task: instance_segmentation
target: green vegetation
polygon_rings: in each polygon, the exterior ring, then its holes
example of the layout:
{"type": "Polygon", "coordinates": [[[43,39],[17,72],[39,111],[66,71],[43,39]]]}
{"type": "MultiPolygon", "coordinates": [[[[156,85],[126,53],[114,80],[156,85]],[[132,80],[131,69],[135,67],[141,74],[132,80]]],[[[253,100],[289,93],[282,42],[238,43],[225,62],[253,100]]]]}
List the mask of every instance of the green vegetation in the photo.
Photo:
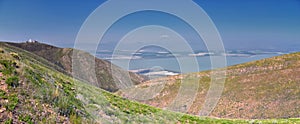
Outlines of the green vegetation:
{"type": "Polygon", "coordinates": [[[4,53],[5,52],[1,47],[0,49],[0,53],[4,53]]]}
{"type": "Polygon", "coordinates": [[[111,94],[106,92],[102,92],[103,94],[110,103],[114,106],[115,106],[123,112],[129,114],[141,114],[146,115],[158,112],[160,110],[156,108],[153,108],[143,104],[133,102],[131,103],[130,104],[129,100],[125,99],[115,95],[111,95],[111,94]]]}
{"type": "MultiPolygon", "coordinates": [[[[7,112],[11,112],[15,113],[13,120],[19,120],[20,122],[33,123],[46,121],[47,123],[50,122],[54,123],[63,122],[64,118],[73,118],[69,120],[75,123],[79,121],[82,122],[88,117],[88,113],[86,113],[82,105],[81,101],[75,98],[76,94],[74,90],[71,78],[64,79],[67,76],[49,68],[36,61],[28,61],[30,57],[30,54],[20,54],[25,57],[20,57],[18,53],[10,52],[10,54],[0,54],[0,69],[3,74],[5,83],[8,87],[7,92],[2,90],[0,92],[0,103],[5,106],[7,112]],[[26,65],[20,68],[16,63],[22,63],[26,65]],[[16,69],[22,70],[20,74],[17,73],[16,69]],[[44,121],[42,118],[50,118],[44,121]],[[62,121],[57,121],[57,117],[62,121]],[[10,89],[9,87],[14,87],[14,89],[10,89]],[[22,81],[22,85],[18,84],[22,81]],[[23,105],[18,105],[21,103],[23,105]]],[[[11,51],[13,50],[5,47],[4,48],[5,51],[11,51]]],[[[0,118],[0,123],[2,119],[4,119],[0,118]]],[[[10,120],[6,121],[10,123],[10,120]]],[[[6,118],[6,120],[10,118],[6,118]]]]}
{"type": "Polygon", "coordinates": [[[8,98],[6,96],[6,92],[2,90],[0,90],[0,98],[3,99],[8,98]]]}
{"type": "Polygon", "coordinates": [[[70,117],[70,123],[75,124],[82,124],[80,123],[84,122],[81,117],[75,114],[71,114],[70,117]]]}
{"type": "Polygon", "coordinates": [[[20,121],[25,122],[29,124],[33,124],[32,119],[29,115],[22,116],[22,114],[19,118],[20,121]]]}
{"type": "Polygon", "coordinates": [[[12,119],[8,119],[3,123],[6,124],[12,124],[13,122],[13,120],[12,119]]]}
{"type": "Polygon", "coordinates": [[[6,84],[8,84],[8,86],[13,87],[14,87],[14,88],[19,86],[19,78],[16,76],[11,76],[13,77],[8,77],[10,78],[6,79],[6,84]]]}
{"type": "Polygon", "coordinates": [[[36,94],[33,96],[35,97],[41,101],[42,103],[46,103],[58,108],[58,113],[62,116],[69,117],[73,114],[79,114],[75,111],[78,109],[82,109],[82,105],[80,101],[75,98],[75,93],[73,89],[72,91],[72,84],[54,75],[51,75],[54,77],[43,77],[43,75],[47,75],[47,71],[46,68],[43,68],[36,65],[30,66],[40,70],[42,72],[38,73],[29,69],[30,68],[25,69],[25,76],[33,83],[33,87],[35,87],[36,91],[35,90],[36,94]],[[53,80],[52,84],[46,81],[53,80]]]}
{"type": "Polygon", "coordinates": [[[14,73],[15,73],[15,68],[11,65],[13,65],[13,62],[9,60],[0,60],[0,64],[4,66],[4,68],[0,70],[0,72],[1,72],[5,75],[10,75],[14,73]]]}
{"type": "Polygon", "coordinates": [[[10,55],[16,59],[18,59],[19,61],[20,57],[17,53],[13,52],[11,52],[10,55]]]}
{"type": "Polygon", "coordinates": [[[78,84],[78,88],[86,89],[78,92],[86,99],[82,99],[85,103],[88,113],[94,113],[100,111],[98,115],[91,115],[96,119],[102,120],[103,123],[107,122],[108,123],[147,123],[179,123],[177,122],[185,123],[186,121],[191,122],[200,122],[204,124],[209,123],[214,123],[216,124],[224,122],[239,123],[246,123],[249,121],[243,120],[216,119],[199,117],[180,113],[168,111],[153,107],[126,99],[119,96],[114,95],[110,93],[88,85],[84,84],[78,84]]]}
{"type": "Polygon", "coordinates": [[[114,92],[120,88],[116,84],[120,83],[119,80],[125,80],[122,75],[128,73],[130,73],[131,80],[134,84],[138,84],[142,82],[144,78],[134,73],[129,72],[126,71],[106,61],[101,60],[84,51],[68,48],[61,48],[41,43],[37,42],[38,43],[7,43],[1,45],[14,50],[8,51],[12,53],[16,53],[20,57],[26,57],[23,59],[27,59],[31,61],[45,65],[63,73],[69,75],[73,74],[74,77],[85,81],[90,84],[106,90],[114,92]],[[77,55],[76,60],[80,61],[76,67],[78,68],[78,74],[70,71],[72,71],[72,64],[76,64],[76,62],[72,63],[72,59],[75,53],[76,57],[77,55]],[[93,74],[89,74],[91,69],[95,69],[96,77],[93,77],[93,74]],[[112,74],[111,68],[115,68],[114,74],[112,74]],[[91,66],[94,62],[95,67],[91,66]]]}
{"type": "MultiPolygon", "coordinates": [[[[300,82],[300,53],[293,53],[285,55],[237,65],[233,66],[227,68],[227,75],[224,89],[219,102],[210,115],[210,116],[222,118],[243,118],[247,119],[251,118],[258,119],[287,118],[298,118],[300,111],[300,88],[299,90],[300,82]]],[[[165,85],[161,92],[155,98],[147,100],[139,101],[145,103],[152,105],[157,105],[161,108],[167,107],[173,101],[182,85],[179,80],[184,81],[192,77],[197,77],[199,80],[199,87],[196,97],[187,113],[198,114],[205,101],[205,98],[211,82],[211,71],[207,71],[203,72],[195,73],[169,77],[160,80],[165,80],[165,82],[157,85],[165,85]]],[[[116,93],[125,96],[133,96],[129,94],[134,94],[137,89],[140,90],[146,87],[144,84],[131,89],[122,90],[116,93]]],[[[148,82],[146,85],[157,84],[157,79],[152,82],[148,82]]],[[[289,123],[290,120],[286,119],[289,123]]]]}
{"type": "Polygon", "coordinates": [[[18,103],[19,100],[16,94],[11,94],[13,95],[8,96],[8,105],[7,103],[6,107],[9,111],[13,111],[18,103]]]}
{"type": "MultiPolygon", "coordinates": [[[[2,123],[71,123],[75,124],[86,123],[182,123],[204,123],[202,124],[210,123],[214,124],[249,123],[300,123],[300,119],[281,119],[259,120],[225,119],[217,118],[201,117],[180,113],[164,110],[134,101],[129,100],[113,94],[91,85],[86,82],[77,80],[55,69],[53,65],[45,60],[28,52],[12,47],[8,47],[0,43],[1,48],[4,52],[0,54],[0,68],[3,75],[2,80],[7,83],[1,85],[4,89],[0,91],[0,104],[4,105],[5,109],[0,108],[5,111],[1,112],[0,121],[2,123]],[[17,53],[18,58],[11,54],[11,52],[17,53]],[[5,89],[5,86],[14,87],[5,89]]],[[[291,97],[284,97],[284,100],[294,99],[298,99],[296,89],[297,81],[290,81],[281,88],[287,88],[292,92],[288,92],[291,97]]],[[[199,91],[205,91],[201,94],[206,94],[205,90],[209,87],[210,76],[206,72],[199,81],[199,91]]],[[[175,78],[174,82],[167,85],[162,92],[173,94],[177,92],[176,88],[180,88],[180,81],[175,78]]],[[[231,94],[230,90],[235,91],[233,87],[242,87],[245,85],[228,83],[231,89],[225,89],[225,94],[240,101],[241,96],[235,96],[231,94]]],[[[282,85],[276,85],[274,92],[279,92],[285,94],[285,92],[281,92],[283,89],[276,87],[282,85]]],[[[259,88],[272,92],[270,89],[263,89],[265,85],[258,85],[259,88]]],[[[236,81],[236,78],[228,78],[227,81],[236,81]]],[[[185,81],[194,81],[192,76],[185,81]]],[[[285,60],[293,61],[295,60],[286,58],[285,60]]],[[[167,95],[163,98],[172,98],[167,95]]],[[[264,98],[257,95],[258,99],[264,98]]],[[[246,76],[238,78],[250,78],[246,76]]],[[[200,94],[201,98],[205,97],[200,94]]],[[[160,100],[158,98],[154,100],[160,100]]]]}

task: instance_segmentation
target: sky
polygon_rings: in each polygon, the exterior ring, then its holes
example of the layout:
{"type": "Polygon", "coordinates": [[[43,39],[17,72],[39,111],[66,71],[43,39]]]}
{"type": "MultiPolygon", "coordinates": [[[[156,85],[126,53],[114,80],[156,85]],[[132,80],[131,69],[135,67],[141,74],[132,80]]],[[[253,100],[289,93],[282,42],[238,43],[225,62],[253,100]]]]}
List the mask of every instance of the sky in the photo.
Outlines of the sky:
{"type": "MultiPolygon", "coordinates": [[[[216,26],[223,40],[224,45],[226,49],[290,49],[300,51],[300,0],[224,0],[194,0],[198,5],[204,9],[216,26]]],[[[106,0],[88,0],[84,1],[74,0],[23,0],[0,0],[0,41],[9,41],[20,42],[25,41],[31,38],[42,42],[62,47],[73,47],[77,34],[81,26],[89,15],[106,0]]],[[[121,19],[112,26],[103,39],[102,47],[109,47],[116,43],[123,35],[140,26],[153,25],[160,25],[169,27],[175,30],[180,34],[186,37],[190,44],[198,44],[201,39],[188,24],[173,16],[165,13],[152,11],[144,11],[129,15],[121,19]]],[[[166,6],[179,7],[180,5],[171,4],[166,6]]],[[[139,34],[147,40],[147,34],[139,34]]]]}

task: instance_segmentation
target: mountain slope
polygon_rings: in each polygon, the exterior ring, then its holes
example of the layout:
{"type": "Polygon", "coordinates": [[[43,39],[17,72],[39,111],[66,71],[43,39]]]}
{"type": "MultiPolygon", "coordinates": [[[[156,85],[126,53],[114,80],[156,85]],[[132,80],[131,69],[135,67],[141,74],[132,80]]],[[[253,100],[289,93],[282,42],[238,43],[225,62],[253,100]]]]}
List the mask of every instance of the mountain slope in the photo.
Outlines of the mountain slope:
{"type": "Polygon", "coordinates": [[[86,52],[69,48],[60,48],[53,46],[37,42],[30,42],[28,43],[6,43],[8,44],[25,50],[33,53],[41,57],[58,66],[59,67],[55,68],[62,72],[65,72],[69,74],[73,74],[73,76],[86,81],[92,84],[108,91],[113,91],[111,92],[117,91],[121,86],[119,85],[135,85],[140,83],[144,81],[144,77],[138,75],[134,73],[128,72],[110,63],[110,62],[98,59],[86,52]],[[73,71],[72,65],[76,64],[76,71],[73,71]],[[123,82],[131,82],[131,79],[133,84],[123,84],[123,82]],[[130,74],[130,80],[125,76],[126,74],[130,74]],[[74,55],[77,61],[72,63],[74,55]],[[96,61],[90,61],[94,59],[96,61]]]}
{"type": "Polygon", "coordinates": [[[283,123],[299,123],[300,119],[256,120],[245,120],[223,119],[193,116],[185,114],[167,111],[124,99],[87,83],[75,79],[54,69],[52,64],[29,52],[23,51],[0,43],[0,123],[5,123],[9,124],[16,123],[72,123],[76,124],[83,123],[200,123],[225,124],[242,123],[270,123],[274,122],[283,123]]]}
{"type": "MultiPolygon", "coordinates": [[[[51,67],[51,63],[36,61],[39,60],[44,61],[43,59],[28,52],[21,52],[17,49],[0,44],[0,76],[1,80],[0,87],[0,123],[75,123],[73,124],[80,123],[248,123],[248,120],[215,119],[204,117],[199,118],[199,117],[178,113],[163,110],[128,100],[115,95],[84,82],[74,79],[66,74],[62,73],[51,67]]],[[[300,120],[277,120],[282,121],[298,122],[300,120]]],[[[272,120],[262,120],[267,122],[272,120]]]]}
{"type": "MultiPolygon", "coordinates": [[[[225,118],[263,119],[272,118],[300,118],[300,74],[300,53],[293,53],[291,54],[275,57],[233,66],[227,68],[227,75],[223,93],[217,105],[209,116],[225,118]]],[[[172,102],[178,93],[181,84],[181,80],[199,79],[199,87],[196,94],[196,98],[188,109],[187,112],[191,114],[198,114],[203,104],[210,85],[211,77],[210,71],[204,71],[206,72],[195,73],[152,80],[133,88],[120,91],[118,94],[150,105],[162,108],[168,107],[172,102]],[[163,88],[153,99],[138,100],[138,94],[136,97],[136,91],[141,91],[145,90],[154,91],[158,86],[163,86],[163,88]]],[[[182,101],[186,100],[182,97],[182,101]]]]}

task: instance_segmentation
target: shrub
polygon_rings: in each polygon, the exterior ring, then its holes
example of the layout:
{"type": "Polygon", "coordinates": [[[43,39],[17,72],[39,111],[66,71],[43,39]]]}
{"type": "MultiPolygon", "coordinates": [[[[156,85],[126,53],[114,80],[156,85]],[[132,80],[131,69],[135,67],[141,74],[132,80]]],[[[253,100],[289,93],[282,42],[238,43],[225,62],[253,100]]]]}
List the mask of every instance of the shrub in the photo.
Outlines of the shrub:
{"type": "Polygon", "coordinates": [[[6,120],[4,123],[7,124],[12,124],[13,120],[11,119],[6,120]]]}
{"type": "Polygon", "coordinates": [[[11,77],[6,80],[6,84],[7,84],[12,87],[16,87],[19,86],[19,78],[17,76],[13,76],[11,77]]]}
{"type": "Polygon", "coordinates": [[[0,65],[1,63],[4,67],[5,68],[0,70],[2,72],[3,72],[4,75],[9,75],[15,73],[15,70],[13,66],[12,65],[12,61],[6,60],[0,60],[0,65]]]}
{"type": "Polygon", "coordinates": [[[0,53],[4,53],[5,52],[1,47],[0,49],[0,53]]]}
{"type": "Polygon", "coordinates": [[[31,117],[29,115],[23,116],[21,115],[19,118],[20,121],[27,122],[29,124],[33,124],[31,117]]]}
{"type": "Polygon", "coordinates": [[[71,114],[70,117],[70,122],[73,124],[81,124],[82,122],[82,118],[81,117],[76,115],[77,114],[71,114]]]}
{"type": "Polygon", "coordinates": [[[20,58],[18,54],[13,52],[11,52],[10,55],[19,60],[20,60],[20,58]]]}
{"type": "Polygon", "coordinates": [[[2,90],[0,90],[0,98],[4,99],[5,98],[7,97],[5,96],[6,94],[6,92],[2,90]]]}
{"type": "Polygon", "coordinates": [[[30,80],[33,84],[40,86],[44,83],[43,82],[41,74],[33,72],[33,71],[26,68],[25,70],[26,74],[26,78],[30,80]]]}
{"type": "Polygon", "coordinates": [[[19,99],[18,99],[17,95],[14,94],[14,95],[9,96],[8,99],[9,103],[6,107],[8,110],[13,111],[18,103],[19,99]]]}

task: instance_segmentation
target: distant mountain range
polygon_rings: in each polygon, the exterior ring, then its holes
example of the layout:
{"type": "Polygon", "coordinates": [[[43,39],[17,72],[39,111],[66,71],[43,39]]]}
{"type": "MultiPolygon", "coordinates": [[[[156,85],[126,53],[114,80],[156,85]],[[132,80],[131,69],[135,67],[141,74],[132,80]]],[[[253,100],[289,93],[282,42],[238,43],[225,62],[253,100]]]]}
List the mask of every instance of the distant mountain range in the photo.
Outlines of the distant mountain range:
{"type": "Polygon", "coordinates": [[[293,51],[284,51],[264,50],[251,50],[247,51],[243,50],[234,50],[226,51],[226,53],[222,53],[215,51],[194,51],[194,53],[184,52],[172,52],[164,50],[160,50],[162,49],[156,51],[156,49],[145,50],[141,49],[143,50],[135,51],[117,51],[119,50],[113,51],[107,51],[109,50],[102,51],[98,51],[96,55],[98,57],[106,60],[121,59],[147,59],[166,58],[185,57],[199,57],[214,56],[218,56],[237,57],[249,57],[257,55],[276,54],[280,55],[290,53],[293,51]]]}

